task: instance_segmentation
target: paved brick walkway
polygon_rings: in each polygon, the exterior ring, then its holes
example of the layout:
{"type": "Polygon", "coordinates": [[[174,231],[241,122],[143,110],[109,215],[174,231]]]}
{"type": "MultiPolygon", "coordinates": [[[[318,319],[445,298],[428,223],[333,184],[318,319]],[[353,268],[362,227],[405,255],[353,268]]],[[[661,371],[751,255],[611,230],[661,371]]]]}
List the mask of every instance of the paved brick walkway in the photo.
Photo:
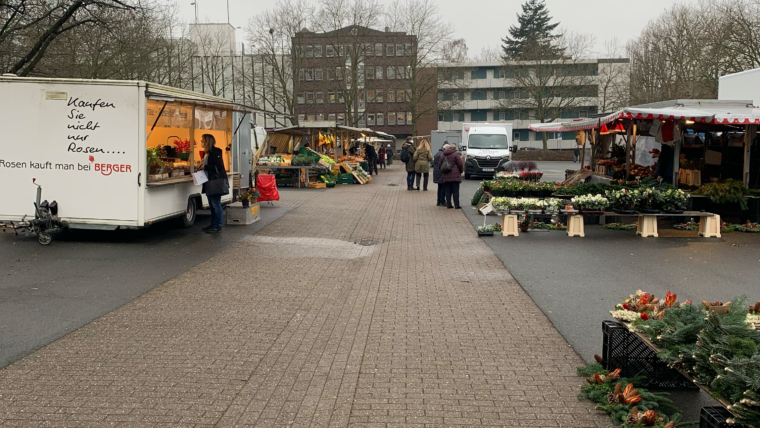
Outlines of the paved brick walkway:
{"type": "MultiPolygon", "coordinates": [[[[403,174],[397,166],[365,186],[344,186],[307,196],[296,192],[299,208],[238,245],[1,371],[0,376],[0,426],[159,426],[418,427],[479,425],[554,427],[609,427],[608,418],[575,397],[582,380],[574,375],[579,358],[481,240],[460,211],[435,208],[435,192],[407,192],[403,174]]],[[[172,255],[155,263],[171,263],[172,255]]]]}

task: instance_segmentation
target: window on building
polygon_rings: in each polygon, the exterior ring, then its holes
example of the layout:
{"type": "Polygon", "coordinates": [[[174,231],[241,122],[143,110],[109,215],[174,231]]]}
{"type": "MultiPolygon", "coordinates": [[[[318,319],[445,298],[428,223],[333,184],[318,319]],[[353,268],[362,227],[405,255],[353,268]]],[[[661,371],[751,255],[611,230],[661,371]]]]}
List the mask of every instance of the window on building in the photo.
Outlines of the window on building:
{"type": "Polygon", "coordinates": [[[303,93],[298,93],[297,96],[297,103],[300,104],[304,104],[305,102],[305,94],[303,93]]]}
{"type": "Polygon", "coordinates": [[[395,79],[395,67],[391,66],[388,66],[386,70],[386,79],[395,79]]]}
{"type": "Polygon", "coordinates": [[[395,112],[389,112],[388,115],[388,125],[396,125],[396,119],[395,112]]]}
{"type": "Polygon", "coordinates": [[[450,111],[445,113],[439,113],[438,116],[438,121],[441,122],[453,122],[453,115],[450,111]]]}
{"type": "Polygon", "coordinates": [[[458,69],[456,69],[451,71],[451,79],[454,80],[463,80],[464,78],[464,70],[458,69]]]}
{"type": "Polygon", "coordinates": [[[386,56],[395,56],[395,53],[394,44],[387,44],[386,47],[386,56]]]}
{"type": "Polygon", "coordinates": [[[314,45],[314,57],[317,58],[321,58],[323,49],[321,44],[319,45],[314,45]]]}
{"type": "Polygon", "coordinates": [[[315,121],[315,115],[313,114],[307,114],[307,119],[305,119],[309,122],[311,122],[315,121]]]}
{"type": "Polygon", "coordinates": [[[336,114],[328,114],[327,119],[329,121],[335,121],[336,119],[336,114]]]}
{"type": "Polygon", "coordinates": [[[478,68],[476,69],[471,71],[471,79],[475,80],[480,79],[486,79],[487,77],[486,69],[484,68],[478,68]]]}
{"type": "Polygon", "coordinates": [[[328,92],[328,96],[327,94],[328,99],[328,103],[333,104],[336,102],[336,96],[335,92],[328,92]]]}
{"type": "Polygon", "coordinates": [[[343,76],[343,71],[341,67],[336,67],[335,72],[335,79],[338,80],[342,80],[343,76]]]}
{"type": "Polygon", "coordinates": [[[376,90],[375,93],[375,102],[378,103],[383,103],[384,97],[384,90],[380,89],[382,90],[376,90]]]}
{"type": "Polygon", "coordinates": [[[396,52],[395,53],[396,56],[403,56],[404,54],[404,45],[402,44],[396,44],[395,47],[396,52]]]}
{"type": "Polygon", "coordinates": [[[318,81],[322,81],[324,76],[324,71],[322,68],[319,68],[315,69],[315,80],[318,81]]]}
{"type": "Polygon", "coordinates": [[[375,75],[375,67],[373,66],[366,66],[365,69],[366,76],[366,80],[373,80],[375,75]]]}
{"type": "Polygon", "coordinates": [[[387,93],[387,102],[392,103],[396,102],[395,101],[395,91],[389,90],[387,93]]]}
{"type": "Polygon", "coordinates": [[[464,122],[465,120],[465,113],[463,112],[459,112],[455,113],[455,116],[458,116],[457,119],[458,122],[464,122]]]}
{"type": "Polygon", "coordinates": [[[376,113],[376,125],[380,126],[384,125],[384,113],[376,113]]]}
{"type": "Polygon", "coordinates": [[[329,58],[334,57],[335,57],[335,50],[333,46],[331,45],[327,45],[325,49],[326,53],[326,55],[325,56],[329,58]]]}
{"type": "Polygon", "coordinates": [[[345,100],[343,91],[338,91],[337,94],[338,102],[341,104],[345,104],[345,100]]]}
{"type": "Polygon", "coordinates": [[[510,110],[505,110],[507,111],[503,111],[502,114],[503,120],[507,120],[510,121],[515,119],[514,111],[510,110]]]}
{"type": "Polygon", "coordinates": [[[494,121],[498,121],[502,120],[501,116],[502,112],[498,111],[493,111],[492,116],[494,121]]]}
{"type": "Polygon", "coordinates": [[[580,109],[579,112],[579,117],[582,118],[587,118],[589,117],[589,113],[588,109],[580,109]]]}
{"type": "Polygon", "coordinates": [[[345,123],[345,115],[341,113],[337,115],[337,124],[340,125],[344,125],[345,123]]]}
{"type": "Polygon", "coordinates": [[[404,55],[407,56],[412,56],[412,44],[410,43],[408,43],[404,45],[404,55]]]}
{"type": "Polygon", "coordinates": [[[494,78],[498,79],[502,79],[505,78],[505,70],[503,69],[494,69],[493,72],[494,78]]]}
{"type": "MultiPolygon", "coordinates": [[[[557,133],[555,132],[547,132],[545,133],[548,141],[549,140],[557,139],[557,133]]],[[[539,137],[540,133],[537,133],[537,138],[539,137]]],[[[542,141],[542,138],[541,139],[542,141]]]]}
{"type": "Polygon", "coordinates": [[[487,91],[485,90],[475,90],[471,92],[471,100],[487,100],[487,91]]]}
{"type": "Polygon", "coordinates": [[[313,104],[314,102],[314,93],[312,92],[307,92],[306,95],[306,103],[309,104],[313,104]]]}
{"type": "Polygon", "coordinates": [[[375,56],[383,56],[383,44],[381,43],[375,43],[375,45],[374,52],[375,56]]]}
{"type": "Polygon", "coordinates": [[[413,124],[412,112],[407,112],[406,115],[406,123],[410,125],[413,124]]]}
{"type": "Polygon", "coordinates": [[[412,98],[412,94],[410,89],[406,89],[408,90],[405,90],[406,100],[407,102],[411,102],[412,98]]]}
{"type": "Polygon", "coordinates": [[[397,125],[404,125],[405,123],[406,114],[403,112],[398,112],[396,118],[397,125]]]}
{"type": "Polygon", "coordinates": [[[364,45],[364,55],[368,57],[373,56],[374,56],[374,46],[372,43],[368,43],[364,45]]]}
{"type": "Polygon", "coordinates": [[[316,92],[316,103],[319,104],[323,104],[324,102],[324,93],[320,91],[321,92],[316,92]]]}
{"type": "Polygon", "coordinates": [[[306,115],[304,114],[299,114],[298,117],[298,121],[300,122],[304,122],[306,119],[306,115]]]}
{"type": "Polygon", "coordinates": [[[571,119],[580,118],[579,111],[580,110],[572,109],[564,109],[566,110],[562,110],[559,116],[563,119],[571,119]]]}
{"type": "Polygon", "coordinates": [[[335,69],[331,68],[329,68],[328,67],[327,72],[326,80],[328,80],[332,81],[336,79],[335,69]]]}
{"type": "Polygon", "coordinates": [[[376,66],[375,69],[375,78],[378,79],[378,80],[383,78],[383,67],[381,66],[376,66]]]}
{"type": "Polygon", "coordinates": [[[358,121],[358,126],[362,128],[367,126],[366,125],[365,117],[360,117],[358,121]]]}
{"type": "Polygon", "coordinates": [[[521,135],[522,134],[518,131],[514,131],[513,134],[513,141],[520,141],[521,135]]]}
{"type": "Polygon", "coordinates": [[[306,45],[304,51],[304,56],[307,58],[312,58],[314,53],[313,46],[311,45],[306,45]]]}
{"type": "Polygon", "coordinates": [[[405,96],[405,91],[403,90],[400,90],[396,91],[396,102],[404,102],[406,101],[405,96]]]}
{"type": "Polygon", "coordinates": [[[338,50],[338,56],[341,57],[345,57],[346,55],[346,46],[344,45],[339,45],[338,50]]]}
{"type": "Polygon", "coordinates": [[[375,102],[375,91],[373,90],[367,90],[366,93],[366,98],[367,102],[375,102]]]}
{"type": "Polygon", "coordinates": [[[308,68],[310,69],[306,69],[305,74],[305,80],[308,81],[313,81],[315,76],[315,70],[312,68],[308,68]]]}
{"type": "Polygon", "coordinates": [[[300,81],[304,81],[305,77],[305,70],[302,68],[298,70],[298,80],[300,81]]]}
{"type": "Polygon", "coordinates": [[[316,117],[317,121],[324,121],[324,114],[322,113],[318,113],[316,117]]]}
{"type": "Polygon", "coordinates": [[[373,113],[368,113],[366,118],[367,120],[367,126],[374,126],[375,124],[375,114],[373,113]]]}
{"type": "Polygon", "coordinates": [[[471,121],[476,122],[485,122],[488,120],[487,117],[487,111],[483,110],[477,110],[471,112],[471,121]]]}

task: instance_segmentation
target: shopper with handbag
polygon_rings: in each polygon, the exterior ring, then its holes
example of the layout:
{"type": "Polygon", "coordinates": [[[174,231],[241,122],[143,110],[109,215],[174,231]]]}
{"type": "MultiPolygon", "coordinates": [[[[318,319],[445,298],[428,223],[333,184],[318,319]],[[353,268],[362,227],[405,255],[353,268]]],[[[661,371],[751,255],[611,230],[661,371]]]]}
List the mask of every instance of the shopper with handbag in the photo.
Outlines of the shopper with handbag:
{"type": "Polygon", "coordinates": [[[439,165],[442,175],[442,182],[444,183],[446,204],[448,209],[461,209],[459,198],[459,192],[461,181],[461,176],[464,166],[461,158],[461,154],[457,151],[456,146],[450,145],[443,153],[439,160],[439,165]],[[452,207],[452,197],[454,205],[452,207]]]}
{"type": "Polygon", "coordinates": [[[203,134],[201,140],[205,155],[200,168],[206,172],[208,180],[202,187],[202,193],[206,194],[211,212],[211,224],[201,230],[209,233],[218,233],[222,231],[223,211],[221,203],[221,197],[229,192],[229,183],[223,160],[223,150],[215,146],[216,142],[214,136],[210,134],[203,134]]]}

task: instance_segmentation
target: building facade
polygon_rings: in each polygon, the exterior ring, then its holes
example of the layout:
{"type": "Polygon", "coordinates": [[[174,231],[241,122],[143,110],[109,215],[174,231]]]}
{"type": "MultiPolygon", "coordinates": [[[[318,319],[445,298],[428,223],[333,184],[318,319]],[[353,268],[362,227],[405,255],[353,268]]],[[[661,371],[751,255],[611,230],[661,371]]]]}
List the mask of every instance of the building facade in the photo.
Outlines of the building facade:
{"type": "MultiPolygon", "coordinates": [[[[591,60],[563,60],[540,64],[524,62],[496,62],[444,64],[437,71],[445,76],[438,88],[438,129],[460,131],[464,123],[488,122],[511,123],[513,128],[513,139],[519,148],[543,148],[543,135],[527,129],[530,124],[540,121],[539,109],[543,109],[545,120],[556,117],[556,121],[585,118],[625,106],[629,89],[629,59],[595,59],[591,60]]],[[[566,149],[575,147],[575,134],[547,133],[548,149],[566,149]]]]}
{"type": "MultiPolygon", "coordinates": [[[[298,49],[299,63],[294,71],[297,80],[296,111],[299,123],[315,121],[334,121],[338,124],[357,127],[366,127],[384,132],[401,138],[412,134],[411,91],[411,67],[417,42],[416,37],[402,32],[381,31],[359,26],[352,26],[329,32],[317,33],[304,30],[293,39],[294,49],[298,49]]],[[[427,127],[435,127],[435,115],[431,114],[427,127]]],[[[418,124],[426,121],[418,120],[418,124]]]]}

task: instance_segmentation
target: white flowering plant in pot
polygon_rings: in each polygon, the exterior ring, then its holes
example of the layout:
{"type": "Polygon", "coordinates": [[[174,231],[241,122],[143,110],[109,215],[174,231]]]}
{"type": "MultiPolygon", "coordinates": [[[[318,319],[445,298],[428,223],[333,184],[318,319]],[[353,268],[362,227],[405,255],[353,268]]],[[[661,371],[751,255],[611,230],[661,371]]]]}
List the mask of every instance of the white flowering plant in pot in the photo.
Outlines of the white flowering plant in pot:
{"type": "Polygon", "coordinates": [[[627,189],[622,189],[620,190],[606,191],[606,197],[611,205],[615,208],[625,210],[632,210],[636,207],[641,196],[640,192],[635,192],[627,189]]]}
{"type": "Polygon", "coordinates": [[[491,200],[492,207],[493,205],[494,210],[501,212],[505,212],[509,211],[512,206],[511,202],[511,198],[505,197],[496,197],[491,200]]]}
{"type": "Polygon", "coordinates": [[[549,198],[544,200],[543,199],[544,208],[545,212],[550,213],[554,213],[559,212],[560,208],[564,206],[564,201],[556,198],[549,198]]]}
{"type": "Polygon", "coordinates": [[[571,202],[573,206],[581,210],[588,211],[602,211],[606,209],[610,204],[609,200],[605,197],[600,194],[595,195],[588,195],[580,196],[573,198],[571,202]]]}

